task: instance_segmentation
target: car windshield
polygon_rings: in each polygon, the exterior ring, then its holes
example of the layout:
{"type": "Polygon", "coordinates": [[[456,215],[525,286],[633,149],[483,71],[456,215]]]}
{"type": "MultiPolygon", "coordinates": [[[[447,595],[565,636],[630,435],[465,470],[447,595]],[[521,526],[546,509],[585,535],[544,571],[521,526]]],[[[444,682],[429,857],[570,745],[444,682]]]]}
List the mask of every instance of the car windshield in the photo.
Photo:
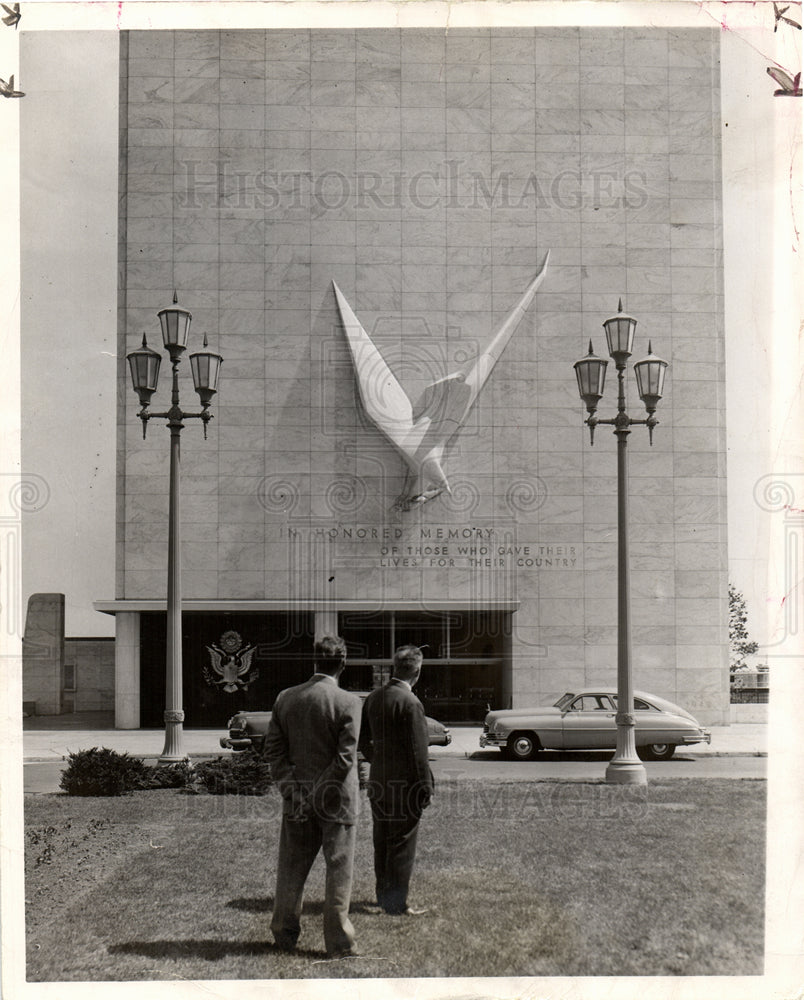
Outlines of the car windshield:
{"type": "Polygon", "coordinates": [[[560,709],[564,709],[575,696],[573,692],[568,692],[561,696],[558,701],[553,706],[560,709]]]}

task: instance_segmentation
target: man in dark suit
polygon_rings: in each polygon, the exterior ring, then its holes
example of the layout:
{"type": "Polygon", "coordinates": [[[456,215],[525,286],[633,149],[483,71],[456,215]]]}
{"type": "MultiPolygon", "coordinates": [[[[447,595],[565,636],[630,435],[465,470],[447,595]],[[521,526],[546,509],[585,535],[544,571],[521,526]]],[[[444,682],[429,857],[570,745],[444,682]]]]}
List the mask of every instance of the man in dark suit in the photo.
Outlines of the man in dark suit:
{"type": "Polygon", "coordinates": [[[326,882],[323,918],[325,945],[328,957],[343,957],[357,953],[354,948],[354,929],[349,917],[359,796],[359,788],[356,762],[361,710],[359,698],[342,690],[337,683],[345,665],[346,645],[340,637],[324,637],[315,643],[315,674],[303,684],[281,691],[274,704],[266,740],[266,755],[283,802],[275,898],[271,927],[277,946],[285,951],[294,949],[300,932],[300,919],[305,881],[320,848],[326,862],[326,882]]]}
{"type": "Polygon", "coordinates": [[[414,863],[419,822],[424,809],[429,805],[433,790],[433,777],[429,765],[429,745],[427,724],[423,706],[412,691],[421,671],[422,655],[420,647],[408,645],[399,648],[394,655],[392,679],[385,686],[372,692],[364,702],[359,749],[370,763],[368,794],[372,807],[374,857],[377,903],[386,912],[392,914],[418,915],[427,911],[408,907],[408,890],[414,863]]]}

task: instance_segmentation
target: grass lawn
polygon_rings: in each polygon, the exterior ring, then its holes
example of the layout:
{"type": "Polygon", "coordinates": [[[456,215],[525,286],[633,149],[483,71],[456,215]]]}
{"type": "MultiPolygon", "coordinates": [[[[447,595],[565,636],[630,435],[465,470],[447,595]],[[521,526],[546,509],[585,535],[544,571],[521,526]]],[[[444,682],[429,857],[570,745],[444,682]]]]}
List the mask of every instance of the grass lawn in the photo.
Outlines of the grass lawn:
{"type": "Polygon", "coordinates": [[[641,789],[575,782],[504,782],[491,786],[470,780],[439,784],[439,797],[422,820],[411,904],[432,908],[427,916],[408,919],[363,912],[373,899],[370,815],[365,807],[359,826],[352,916],[362,957],[327,962],[322,933],[323,862],[318,858],[308,881],[299,951],[290,955],[273,950],[269,927],[279,826],[278,796],[254,797],[193,795],[173,790],[146,791],[115,799],[39,795],[26,797],[26,875],[29,981],[640,975],[758,975],[762,972],[766,784],[760,780],[664,779],[641,789]]]}

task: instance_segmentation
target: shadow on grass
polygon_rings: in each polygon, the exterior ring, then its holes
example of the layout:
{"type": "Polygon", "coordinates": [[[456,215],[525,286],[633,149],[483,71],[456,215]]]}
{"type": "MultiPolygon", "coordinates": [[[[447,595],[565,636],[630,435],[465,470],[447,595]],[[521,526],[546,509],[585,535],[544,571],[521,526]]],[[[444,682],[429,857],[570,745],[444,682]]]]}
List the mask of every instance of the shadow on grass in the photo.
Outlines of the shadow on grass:
{"type": "MultiPolygon", "coordinates": [[[[274,902],[272,897],[268,897],[242,897],[228,901],[225,905],[230,908],[241,911],[252,913],[272,913],[274,902]]],[[[313,900],[303,902],[302,914],[314,915],[323,913],[323,902],[313,900]]]]}
{"type": "MultiPolygon", "coordinates": [[[[225,905],[230,908],[241,911],[252,913],[271,913],[273,909],[273,897],[242,897],[228,901],[225,905]]],[[[378,905],[374,900],[369,899],[351,901],[349,912],[359,914],[378,915],[378,905]]],[[[321,915],[323,911],[323,902],[319,900],[304,901],[302,911],[303,915],[321,915]]]]}
{"type": "MultiPolygon", "coordinates": [[[[288,952],[267,941],[251,941],[189,939],[179,940],[133,941],[108,946],[109,954],[138,955],[153,959],[175,959],[199,958],[214,961],[233,955],[264,955],[271,954],[288,957],[288,952]]],[[[298,948],[292,952],[293,956],[320,959],[325,956],[325,952],[311,949],[298,948]]]]}
{"type": "MultiPolygon", "coordinates": [[[[376,901],[370,899],[366,900],[351,901],[349,912],[351,913],[371,915],[374,916],[381,915],[381,911],[376,901]]],[[[383,914],[387,916],[390,914],[383,914]]]]}
{"type": "Polygon", "coordinates": [[[230,900],[225,904],[229,908],[252,913],[270,913],[273,909],[273,897],[258,897],[254,898],[244,897],[230,900]]]}

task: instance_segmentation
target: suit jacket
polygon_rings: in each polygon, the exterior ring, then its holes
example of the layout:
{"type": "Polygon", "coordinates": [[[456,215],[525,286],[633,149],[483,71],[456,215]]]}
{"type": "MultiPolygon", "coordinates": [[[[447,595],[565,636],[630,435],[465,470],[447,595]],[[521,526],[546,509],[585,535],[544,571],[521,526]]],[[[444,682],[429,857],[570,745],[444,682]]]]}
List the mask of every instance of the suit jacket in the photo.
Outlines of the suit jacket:
{"type": "Polygon", "coordinates": [[[369,778],[369,795],[375,805],[384,802],[391,814],[418,814],[429,803],[434,784],[433,776],[429,764],[429,743],[427,722],[422,704],[407,686],[393,677],[388,684],[372,692],[364,701],[359,749],[371,764],[369,778]]]}
{"type": "Polygon", "coordinates": [[[301,820],[314,813],[318,818],[350,825],[356,821],[359,804],[359,792],[356,762],[361,716],[360,698],[341,689],[335,682],[321,676],[314,676],[302,684],[281,691],[274,704],[266,740],[266,756],[271,766],[272,775],[283,798],[283,813],[301,820]]]}

